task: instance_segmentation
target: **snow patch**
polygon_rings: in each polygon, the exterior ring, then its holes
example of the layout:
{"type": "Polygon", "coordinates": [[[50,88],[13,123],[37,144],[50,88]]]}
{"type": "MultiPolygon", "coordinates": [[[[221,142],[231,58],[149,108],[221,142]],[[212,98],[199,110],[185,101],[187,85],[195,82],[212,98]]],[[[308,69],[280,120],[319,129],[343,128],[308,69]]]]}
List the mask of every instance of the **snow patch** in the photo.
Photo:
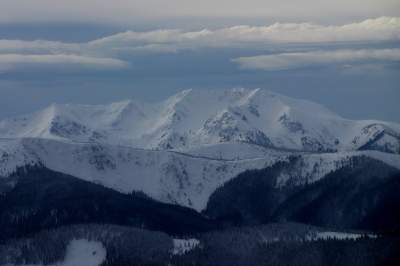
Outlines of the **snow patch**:
{"type": "MultiPolygon", "coordinates": [[[[67,247],[66,254],[64,260],[48,266],[98,266],[102,264],[106,258],[106,250],[102,243],[94,241],[89,241],[85,239],[73,239],[67,247]]],[[[17,265],[20,266],[42,266],[44,265],[37,264],[33,265],[33,264],[28,265],[17,265]]],[[[7,266],[12,266],[11,264],[7,266]]]]}
{"type": "Polygon", "coordinates": [[[314,232],[308,235],[307,235],[306,239],[307,241],[326,240],[330,239],[341,240],[356,240],[362,237],[366,236],[372,238],[376,238],[377,236],[373,234],[366,234],[354,233],[340,232],[326,231],[324,232],[314,232]]]}
{"type": "Polygon", "coordinates": [[[89,241],[85,239],[78,240],[72,240],[67,248],[66,256],[63,263],[60,264],[60,266],[97,266],[101,264],[106,258],[106,250],[101,242],[89,241]]]}
{"type": "Polygon", "coordinates": [[[191,238],[193,239],[173,239],[173,247],[172,254],[175,255],[183,255],[188,252],[200,245],[200,241],[197,239],[191,238]]]}

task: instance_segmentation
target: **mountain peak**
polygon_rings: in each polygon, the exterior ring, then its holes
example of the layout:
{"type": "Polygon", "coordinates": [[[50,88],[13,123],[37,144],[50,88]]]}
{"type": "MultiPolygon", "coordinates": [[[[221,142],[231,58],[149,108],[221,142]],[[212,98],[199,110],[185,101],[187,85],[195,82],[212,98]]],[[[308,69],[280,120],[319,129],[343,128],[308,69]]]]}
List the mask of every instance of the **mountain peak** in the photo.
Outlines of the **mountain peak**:
{"type": "Polygon", "coordinates": [[[126,100],[105,105],[93,105],[53,104],[41,111],[33,114],[0,121],[0,138],[17,138],[21,137],[40,138],[61,138],[67,141],[79,141],[88,142],[97,141],[116,143],[134,147],[156,149],[191,149],[198,146],[230,142],[245,142],[262,146],[303,151],[326,151],[372,149],[400,153],[400,125],[379,121],[354,121],[342,118],[320,105],[306,100],[295,99],[264,89],[233,88],[218,90],[184,90],[158,103],[146,103],[134,100],[126,100]]]}

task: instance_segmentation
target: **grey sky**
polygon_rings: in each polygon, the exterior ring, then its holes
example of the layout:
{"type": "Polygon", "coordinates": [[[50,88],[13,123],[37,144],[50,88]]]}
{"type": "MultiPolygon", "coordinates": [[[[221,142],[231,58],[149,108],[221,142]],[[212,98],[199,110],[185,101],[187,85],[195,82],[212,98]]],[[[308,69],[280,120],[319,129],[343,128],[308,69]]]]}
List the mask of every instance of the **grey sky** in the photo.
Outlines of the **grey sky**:
{"type": "Polygon", "coordinates": [[[148,20],[195,16],[196,17],[259,17],[290,20],[324,21],[328,18],[337,18],[338,22],[345,18],[363,18],[385,16],[398,16],[400,12],[400,4],[398,0],[303,0],[299,1],[289,0],[249,0],[243,1],[221,0],[205,0],[201,1],[193,0],[78,0],[61,0],[57,1],[51,0],[0,0],[0,22],[49,21],[59,20],[64,21],[84,21],[129,23],[141,20],[148,20]]]}

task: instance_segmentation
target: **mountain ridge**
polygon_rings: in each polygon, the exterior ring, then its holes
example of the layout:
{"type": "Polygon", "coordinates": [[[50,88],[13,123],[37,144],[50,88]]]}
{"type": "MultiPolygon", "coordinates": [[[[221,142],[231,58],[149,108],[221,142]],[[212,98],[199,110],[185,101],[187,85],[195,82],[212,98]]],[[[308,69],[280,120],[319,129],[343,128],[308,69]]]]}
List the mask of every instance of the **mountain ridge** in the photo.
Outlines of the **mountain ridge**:
{"type": "Polygon", "coordinates": [[[130,193],[140,191],[152,198],[162,202],[176,204],[192,208],[200,211],[205,208],[210,195],[218,188],[241,173],[247,170],[266,168],[278,162],[284,162],[293,157],[299,157],[298,170],[279,176],[280,184],[284,185],[294,174],[298,179],[300,184],[307,182],[314,182],[322,178],[330,172],[335,171],[347,165],[352,157],[365,156],[377,159],[400,170],[400,155],[385,153],[377,151],[358,151],[334,153],[297,153],[266,149],[259,149],[257,145],[250,146],[244,143],[240,144],[224,144],[220,147],[214,145],[195,151],[190,154],[166,150],[149,150],[98,143],[74,143],[57,140],[41,139],[23,139],[11,141],[0,142],[0,177],[10,176],[17,168],[32,165],[42,165],[52,170],[66,174],[116,190],[123,193],[130,193]],[[227,155],[233,156],[228,159],[227,155]]]}
{"type": "Polygon", "coordinates": [[[355,121],[342,118],[318,104],[303,100],[298,100],[260,89],[231,89],[210,91],[188,90],[179,93],[162,102],[149,104],[131,100],[104,105],[54,105],[33,114],[0,121],[0,178],[6,178],[20,167],[41,165],[53,171],[59,172],[110,188],[123,193],[141,192],[158,201],[180,205],[200,211],[204,210],[210,197],[215,190],[245,171],[267,168],[279,162],[285,162],[294,156],[299,158],[296,170],[284,172],[278,178],[279,186],[283,186],[295,177],[299,185],[316,182],[332,172],[348,166],[353,158],[364,156],[381,161],[400,170],[400,125],[370,120],[355,121]]]}
{"type": "Polygon", "coordinates": [[[30,137],[119,144],[146,149],[175,150],[185,150],[204,145],[232,142],[243,142],[268,147],[301,151],[324,152],[365,149],[371,149],[400,154],[400,125],[394,123],[374,120],[348,120],[337,115],[320,105],[309,101],[294,99],[262,89],[244,89],[213,90],[186,90],[157,103],[146,103],[135,100],[129,100],[103,105],[90,105],[54,104],[36,113],[0,121],[0,138],[30,137]]]}

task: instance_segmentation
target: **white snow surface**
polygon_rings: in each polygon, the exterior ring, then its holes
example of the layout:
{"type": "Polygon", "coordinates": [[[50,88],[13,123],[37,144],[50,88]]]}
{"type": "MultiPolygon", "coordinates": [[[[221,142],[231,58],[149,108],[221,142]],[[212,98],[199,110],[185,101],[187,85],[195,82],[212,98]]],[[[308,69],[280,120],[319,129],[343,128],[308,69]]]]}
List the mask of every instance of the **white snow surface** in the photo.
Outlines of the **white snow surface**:
{"type": "Polygon", "coordinates": [[[371,143],[375,143],[374,149],[385,148],[399,154],[400,124],[371,120],[354,121],[342,118],[320,105],[309,101],[294,99],[262,89],[244,89],[240,88],[223,90],[185,90],[163,101],[155,103],[146,103],[130,100],[104,105],[90,105],[54,104],[43,110],[32,114],[0,121],[0,138],[19,138],[24,137],[58,139],[86,142],[98,142],[150,149],[178,149],[182,151],[199,148],[198,146],[230,142],[246,142],[262,146],[274,146],[275,148],[314,151],[343,150],[355,150],[371,143]]]}
{"type": "Polygon", "coordinates": [[[66,256],[63,262],[59,266],[97,266],[101,264],[106,258],[106,250],[102,243],[100,242],[89,241],[85,239],[81,239],[77,240],[72,240],[67,248],[66,256]]]}
{"type": "Polygon", "coordinates": [[[200,243],[201,242],[197,239],[192,238],[190,239],[173,239],[173,247],[172,254],[175,255],[183,255],[188,252],[197,247],[200,243]]]}
{"type": "MultiPolygon", "coordinates": [[[[323,240],[333,239],[340,240],[356,240],[364,236],[363,234],[358,233],[338,232],[328,231],[324,231],[322,232],[312,232],[314,233],[308,235],[307,238],[308,241],[323,240]]],[[[367,236],[372,238],[376,238],[377,236],[373,234],[367,234],[367,236]]]]}
{"type": "Polygon", "coordinates": [[[235,160],[215,159],[184,154],[171,151],[157,151],[138,149],[128,147],[91,143],[72,143],[54,140],[34,139],[23,139],[19,142],[14,142],[15,146],[10,148],[9,142],[2,146],[0,141],[0,158],[5,157],[0,165],[0,176],[7,177],[16,170],[16,166],[23,166],[27,164],[41,164],[50,169],[67,174],[117,190],[124,193],[129,193],[133,191],[141,191],[159,201],[178,204],[200,210],[204,209],[209,197],[213,191],[224,183],[247,169],[255,169],[267,167],[279,160],[286,158],[284,153],[261,158],[235,160]]]}
{"type": "MultiPolygon", "coordinates": [[[[0,176],[7,177],[15,171],[17,167],[22,167],[28,165],[42,165],[52,170],[68,174],[81,179],[108,187],[124,193],[129,193],[133,191],[141,191],[153,198],[162,202],[171,203],[189,207],[199,211],[205,209],[210,196],[217,188],[246,170],[264,168],[270,166],[279,161],[286,161],[293,153],[274,150],[264,150],[262,154],[258,154],[259,148],[253,145],[243,149],[244,157],[238,153],[237,158],[224,159],[215,154],[213,146],[208,153],[204,149],[201,155],[186,154],[174,151],[140,149],[123,146],[94,143],[74,143],[57,140],[39,139],[21,139],[17,141],[0,141],[0,176]],[[256,147],[255,155],[263,155],[259,157],[251,157],[249,151],[252,147],[256,147]]],[[[318,180],[330,172],[348,164],[351,157],[365,155],[382,161],[392,166],[400,169],[400,155],[371,151],[350,151],[352,152],[328,153],[299,153],[300,157],[299,167],[289,172],[282,172],[278,179],[278,186],[284,186],[290,176],[295,176],[299,184],[313,182],[318,180]]],[[[237,144],[233,144],[233,148],[226,144],[218,148],[236,149],[237,144]]]]}
{"type": "MultiPolygon", "coordinates": [[[[66,251],[66,255],[63,261],[58,262],[48,266],[97,266],[101,265],[106,258],[106,250],[101,242],[89,241],[85,239],[73,239],[69,244],[66,251]]],[[[25,265],[17,265],[20,266],[44,266],[39,264],[31,265],[33,264],[28,265],[24,264],[25,265]]]]}

